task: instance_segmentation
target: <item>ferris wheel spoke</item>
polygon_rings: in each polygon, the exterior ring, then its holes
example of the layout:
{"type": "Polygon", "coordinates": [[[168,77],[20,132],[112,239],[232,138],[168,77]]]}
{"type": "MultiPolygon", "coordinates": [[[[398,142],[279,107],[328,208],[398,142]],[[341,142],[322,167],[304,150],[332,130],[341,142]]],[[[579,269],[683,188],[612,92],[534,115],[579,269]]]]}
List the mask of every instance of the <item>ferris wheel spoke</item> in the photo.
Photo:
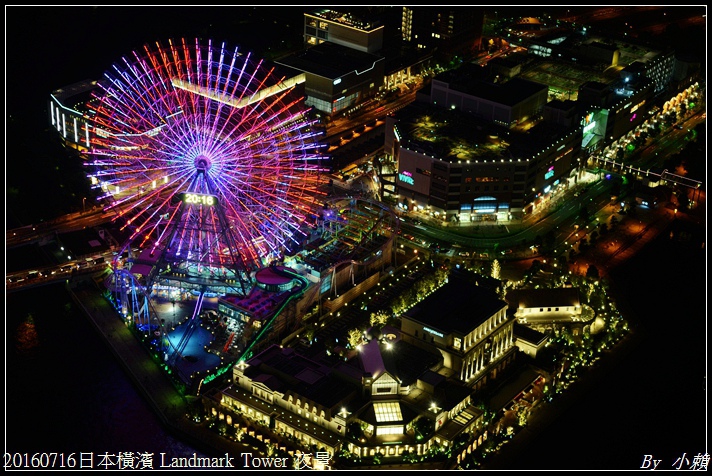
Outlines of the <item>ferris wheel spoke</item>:
{"type": "Polygon", "coordinates": [[[141,247],[166,253],[170,260],[207,266],[213,274],[220,267],[239,267],[245,273],[299,241],[304,234],[303,224],[313,221],[313,208],[319,206],[323,193],[317,190],[323,170],[323,146],[317,141],[320,133],[312,130],[313,120],[307,120],[304,98],[296,98],[292,86],[288,87],[265,62],[216,42],[180,39],[164,46],[157,42],[122,58],[104,76],[94,112],[96,133],[92,145],[93,184],[105,191],[102,197],[131,231],[130,235],[141,247]]]}

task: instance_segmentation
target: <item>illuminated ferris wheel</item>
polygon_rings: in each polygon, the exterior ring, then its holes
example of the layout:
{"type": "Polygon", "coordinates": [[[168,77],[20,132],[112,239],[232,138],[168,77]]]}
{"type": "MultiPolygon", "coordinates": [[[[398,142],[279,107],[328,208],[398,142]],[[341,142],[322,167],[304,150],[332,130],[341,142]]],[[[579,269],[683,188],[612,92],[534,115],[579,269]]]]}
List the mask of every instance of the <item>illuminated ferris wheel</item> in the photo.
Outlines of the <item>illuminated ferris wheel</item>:
{"type": "Polygon", "coordinates": [[[294,93],[298,78],[281,76],[273,66],[222,44],[183,40],[148,46],[123,58],[99,81],[99,91],[90,102],[92,136],[90,180],[130,237],[128,242],[176,267],[203,273],[245,273],[265,265],[267,261],[299,246],[316,219],[311,210],[320,203],[318,190],[324,158],[313,119],[308,118],[303,96],[294,93]]]}

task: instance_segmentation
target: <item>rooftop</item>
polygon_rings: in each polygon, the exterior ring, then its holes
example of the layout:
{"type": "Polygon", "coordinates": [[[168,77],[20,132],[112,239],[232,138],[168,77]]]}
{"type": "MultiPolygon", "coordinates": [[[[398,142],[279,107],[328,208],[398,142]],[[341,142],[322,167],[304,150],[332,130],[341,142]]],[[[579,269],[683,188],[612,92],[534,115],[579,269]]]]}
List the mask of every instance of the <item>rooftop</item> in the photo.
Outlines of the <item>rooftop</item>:
{"type": "Polygon", "coordinates": [[[495,292],[479,287],[467,280],[452,276],[447,283],[407,312],[404,316],[439,330],[447,334],[454,332],[465,335],[472,331],[500,310],[507,307],[507,303],[499,299],[495,292]]]}
{"type": "Polygon", "coordinates": [[[349,12],[337,11],[326,8],[327,9],[321,9],[305,14],[355,28],[366,31],[372,30],[383,27],[379,19],[369,19],[367,20],[349,12]]]}
{"type": "Polygon", "coordinates": [[[275,292],[269,291],[257,286],[253,286],[248,295],[244,297],[235,295],[227,295],[218,299],[222,302],[231,306],[238,308],[256,320],[262,321],[272,316],[278,305],[282,303],[289,293],[289,291],[275,292]]]}
{"type": "Polygon", "coordinates": [[[502,162],[520,159],[526,161],[535,154],[547,149],[552,143],[573,132],[564,126],[546,121],[541,121],[527,132],[521,132],[486,122],[462,111],[445,109],[419,102],[415,102],[397,112],[396,117],[398,121],[396,128],[403,148],[431,156],[450,163],[483,162],[502,162]]]}
{"type": "Polygon", "coordinates": [[[332,408],[356,392],[356,388],[343,380],[334,376],[329,368],[312,361],[288,348],[281,348],[277,345],[273,345],[249,361],[249,367],[244,371],[245,375],[254,381],[262,382],[274,390],[278,390],[286,395],[293,394],[306,398],[326,408],[332,408]]]}
{"type": "Polygon", "coordinates": [[[52,92],[52,95],[63,105],[79,112],[85,112],[85,106],[92,96],[92,91],[97,88],[97,81],[93,80],[85,80],[66,86],[65,86],[52,92]]]}
{"type": "Polygon", "coordinates": [[[505,408],[511,402],[517,398],[520,393],[526,392],[529,387],[542,377],[536,370],[529,367],[525,367],[520,370],[518,374],[514,376],[498,389],[497,393],[490,399],[489,404],[490,408],[505,408]]]}
{"type": "Polygon", "coordinates": [[[547,335],[529,327],[515,322],[513,331],[518,340],[520,339],[531,344],[538,345],[542,343],[548,339],[547,335]]]}
{"type": "Polygon", "coordinates": [[[300,259],[309,267],[320,272],[346,260],[351,260],[357,262],[364,262],[378,255],[379,250],[383,250],[393,238],[392,230],[397,226],[397,221],[393,212],[385,205],[368,200],[347,200],[335,201],[331,200],[319,213],[319,217],[323,229],[321,238],[308,244],[305,251],[300,254],[300,259]]]}
{"type": "Polygon", "coordinates": [[[278,63],[312,74],[334,80],[353,72],[360,74],[372,68],[377,61],[382,61],[383,57],[359,51],[355,49],[329,42],[325,42],[282,59],[278,63]]]}
{"type": "Polygon", "coordinates": [[[517,105],[531,96],[548,90],[548,86],[537,82],[516,77],[505,82],[495,83],[481,79],[482,69],[479,65],[468,63],[456,69],[443,72],[436,76],[433,80],[448,83],[450,89],[466,93],[476,97],[486,99],[496,103],[511,106],[517,105]]]}

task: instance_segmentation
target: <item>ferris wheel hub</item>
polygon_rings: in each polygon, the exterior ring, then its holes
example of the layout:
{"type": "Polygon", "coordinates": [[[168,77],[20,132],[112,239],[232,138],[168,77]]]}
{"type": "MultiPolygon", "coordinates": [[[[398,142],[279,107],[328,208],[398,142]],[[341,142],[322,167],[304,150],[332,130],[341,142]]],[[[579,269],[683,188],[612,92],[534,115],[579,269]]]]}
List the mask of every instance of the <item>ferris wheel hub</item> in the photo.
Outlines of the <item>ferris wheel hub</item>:
{"type": "Polygon", "coordinates": [[[210,169],[210,168],[212,164],[211,160],[206,156],[201,154],[196,157],[194,161],[194,164],[197,170],[200,171],[204,172],[210,169]]]}

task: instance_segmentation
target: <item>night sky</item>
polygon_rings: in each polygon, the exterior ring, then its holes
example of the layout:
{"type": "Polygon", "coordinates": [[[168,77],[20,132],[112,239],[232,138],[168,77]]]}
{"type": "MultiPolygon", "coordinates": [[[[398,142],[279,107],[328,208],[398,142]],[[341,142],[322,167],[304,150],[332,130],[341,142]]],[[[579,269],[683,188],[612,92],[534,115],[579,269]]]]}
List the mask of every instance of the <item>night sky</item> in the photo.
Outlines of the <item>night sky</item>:
{"type": "Polygon", "coordinates": [[[164,43],[173,38],[207,38],[268,57],[302,45],[303,7],[268,8],[264,7],[44,7],[6,7],[6,94],[7,140],[6,181],[7,189],[6,216],[9,228],[50,219],[61,214],[82,209],[82,198],[90,193],[80,165],[71,160],[59,144],[56,134],[51,131],[47,112],[49,95],[55,90],[67,85],[89,79],[97,79],[124,55],[158,41],[164,43]]]}

